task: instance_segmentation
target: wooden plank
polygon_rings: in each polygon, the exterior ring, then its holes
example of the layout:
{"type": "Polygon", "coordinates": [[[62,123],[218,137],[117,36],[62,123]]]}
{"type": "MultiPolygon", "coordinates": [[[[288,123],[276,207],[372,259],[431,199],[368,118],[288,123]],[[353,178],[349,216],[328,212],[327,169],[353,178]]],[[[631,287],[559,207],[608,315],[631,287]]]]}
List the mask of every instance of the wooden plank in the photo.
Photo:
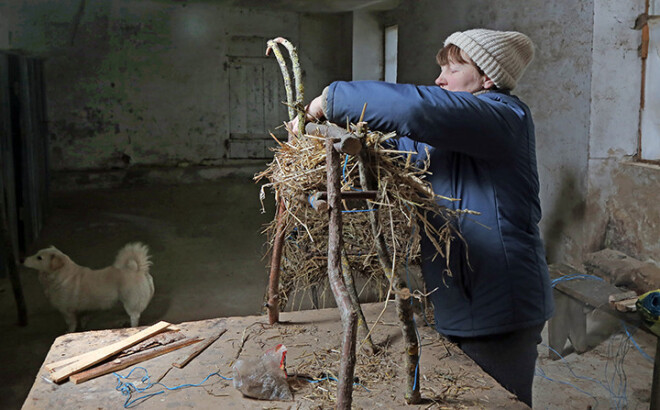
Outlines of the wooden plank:
{"type": "Polygon", "coordinates": [[[124,369],[134,364],[142,362],[182,348],[201,341],[203,339],[197,338],[188,338],[162,346],[150,349],[146,351],[119,358],[70,376],[70,380],[75,384],[79,384],[94,378],[116,371],[124,369]]]}
{"type": "MultiPolygon", "coordinates": [[[[144,362],[153,383],[169,370],[162,381],[171,386],[201,381],[213,371],[226,376],[231,375],[231,358],[236,357],[237,343],[221,342],[230,339],[240,341],[243,334],[254,342],[245,344],[242,357],[260,357],[265,349],[281,342],[288,347],[287,361],[292,369],[309,362],[308,354],[312,351],[323,353],[310,369],[312,375],[320,374],[317,369],[337,366],[333,349],[337,349],[341,337],[338,309],[323,309],[308,311],[281,312],[283,325],[267,326],[268,321],[263,315],[221,318],[181,323],[181,331],[192,336],[211,335],[225,327],[229,330],[205,352],[199,355],[182,370],[171,367],[171,356],[185,356],[188,350],[193,350],[199,343],[165,356],[144,362]],[[306,332],[291,331],[304,325],[306,332]],[[252,326],[252,322],[265,324],[252,326]]],[[[419,326],[420,339],[424,341],[425,352],[419,365],[419,374],[430,376],[438,391],[447,385],[460,393],[450,393],[453,407],[528,409],[475,364],[453,344],[439,337],[431,326],[419,326]],[[455,382],[445,382],[436,369],[460,369],[461,375],[455,382]],[[478,389],[469,383],[479,380],[478,389]]],[[[43,371],[33,376],[33,385],[23,403],[23,408],[32,410],[69,409],[121,409],[126,398],[114,389],[114,376],[106,375],[83,384],[66,383],[54,386],[48,377],[42,377],[43,371]]],[[[261,408],[271,403],[244,398],[239,391],[215,378],[210,378],[206,388],[193,388],[166,393],[131,406],[138,410],[160,410],[166,408],[192,407],[202,409],[261,408]]],[[[374,326],[374,340],[391,341],[378,360],[386,371],[399,372],[398,365],[404,348],[399,327],[382,324],[397,323],[397,312],[392,304],[376,303],[361,306],[369,323],[377,320],[382,325],[374,326]]],[[[358,386],[353,399],[355,408],[393,408],[395,400],[401,401],[406,390],[398,377],[380,381],[377,374],[365,374],[360,381],[371,393],[358,386]]],[[[68,352],[83,352],[90,343],[126,337],[121,329],[109,329],[95,332],[76,333],[55,339],[44,362],[59,360],[68,352]]],[[[318,384],[303,383],[291,403],[285,406],[304,408],[310,407],[310,402],[306,397],[316,393],[318,384]]],[[[336,384],[325,382],[321,387],[332,389],[336,384]]],[[[124,374],[137,365],[116,372],[124,374]]],[[[428,405],[409,408],[420,410],[428,405]]]]}
{"type": "Polygon", "coordinates": [[[246,100],[247,106],[245,107],[247,132],[255,133],[262,132],[266,137],[266,132],[264,124],[264,95],[263,72],[263,64],[251,64],[243,66],[246,72],[244,87],[246,91],[246,100]]]}
{"type": "MultiPolygon", "coordinates": [[[[582,279],[567,280],[555,282],[554,288],[563,292],[595,308],[605,307],[609,307],[609,295],[621,292],[619,288],[603,280],[598,280],[586,278],[582,279]]],[[[550,270],[552,280],[567,275],[586,275],[574,269],[567,265],[551,265],[550,270]]]]}
{"type": "MultiPolygon", "coordinates": [[[[600,309],[645,331],[651,333],[643,324],[639,315],[633,312],[621,312],[615,309],[609,302],[610,295],[617,294],[623,291],[619,288],[603,280],[597,280],[587,278],[583,279],[566,280],[564,281],[559,280],[554,283],[554,289],[563,293],[591,307],[600,309]]],[[[567,265],[561,264],[551,264],[549,270],[551,279],[555,280],[568,275],[585,275],[585,274],[567,265]]]]}
{"type": "Polygon", "coordinates": [[[58,383],[66,380],[71,375],[88,368],[112,356],[120,351],[136,344],[168,328],[172,324],[162,321],[143,330],[132,336],[105,347],[84,354],[75,362],[51,373],[50,377],[52,381],[58,383]]]}
{"type": "Polygon", "coordinates": [[[216,335],[209,338],[202,344],[197,347],[186,359],[181,362],[174,363],[172,364],[174,367],[181,368],[185,367],[188,363],[202,352],[224,334],[228,330],[224,329],[216,335]]]}
{"type": "Polygon", "coordinates": [[[284,89],[283,82],[279,68],[273,61],[269,61],[270,64],[264,64],[264,73],[263,77],[264,89],[264,125],[265,129],[278,135],[287,135],[281,129],[277,129],[283,122],[288,121],[288,117],[286,105],[282,103],[286,101],[286,94],[284,89]]]}
{"type": "MultiPolygon", "coordinates": [[[[79,356],[70,357],[54,362],[45,365],[44,368],[48,371],[52,373],[53,372],[57,369],[69,364],[73,363],[79,360],[79,359],[83,355],[79,355],[79,356]]],[[[88,352],[87,354],[91,353],[92,352],[88,352]]]]}
{"type": "Polygon", "coordinates": [[[248,131],[248,126],[246,122],[247,116],[247,107],[246,90],[244,85],[246,81],[246,72],[243,66],[239,65],[230,64],[228,68],[228,85],[229,93],[228,93],[230,129],[230,133],[244,133],[248,131]]]}
{"type": "MultiPolygon", "coordinates": [[[[56,371],[57,369],[69,364],[76,362],[80,360],[84,360],[89,357],[94,355],[99,350],[103,348],[88,352],[82,354],[70,357],[54,362],[48,363],[43,367],[51,373],[56,371]]],[[[176,325],[171,325],[164,331],[178,331],[180,330],[176,325]]],[[[146,340],[153,336],[149,336],[146,340]]],[[[155,335],[161,332],[159,332],[154,334],[155,335]]],[[[131,347],[130,345],[126,348],[131,347]]],[[[131,346],[135,346],[137,344],[131,346]]]]}
{"type": "MultiPolygon", "coordinates": [[[[185,337],[181,335],[178,339],[169,341],[165,340],[165,343],[161,343],[162,337],[167,337],[168,334],[174,333],[178,334],[179,330],[175,325],[171,325],[168,329],[146,339],[141,342],[123,350],[120,354],[127,355],[133,354],[138,352],[136,349],[148,343],[154,343],[162,345],[175,342],[184,338],[185,337]]],[[[62,359],[58,361],[49,363],[44,366],[47,371],[52,372],[56,371],[57,369],[69,364],[76,362],[94,353],[95,352],[88,352],[83,354],[62,359]]],[[[154,346],[148,346],[150,347],[140,349],[145,351],[147,348],[151,348],[154,346]]]]}

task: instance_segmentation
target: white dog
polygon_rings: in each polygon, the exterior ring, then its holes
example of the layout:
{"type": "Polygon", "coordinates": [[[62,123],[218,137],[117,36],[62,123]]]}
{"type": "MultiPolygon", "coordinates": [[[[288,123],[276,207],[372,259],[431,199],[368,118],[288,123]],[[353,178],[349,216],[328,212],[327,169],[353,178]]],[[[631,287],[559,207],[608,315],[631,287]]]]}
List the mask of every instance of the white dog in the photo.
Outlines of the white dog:
{"type": "Polygon", "coordinates": [[[147,245],[139,243],[129,243],[119,251],[113,265],[99,270],[95,270],[77,265],[66,255],[54,247],[40,250],[36,254],[25,259],[24,266],[39,271],[39,279],[51,304],[63,314],[70,333],[77,330],[78,324],[78,313],[91,310],[109,309],[119,300],[130,317],[131,326],[138,326],[140,315],[146,308],[154,293],[153,279],[149,272],[151,263],[147,245]]]}

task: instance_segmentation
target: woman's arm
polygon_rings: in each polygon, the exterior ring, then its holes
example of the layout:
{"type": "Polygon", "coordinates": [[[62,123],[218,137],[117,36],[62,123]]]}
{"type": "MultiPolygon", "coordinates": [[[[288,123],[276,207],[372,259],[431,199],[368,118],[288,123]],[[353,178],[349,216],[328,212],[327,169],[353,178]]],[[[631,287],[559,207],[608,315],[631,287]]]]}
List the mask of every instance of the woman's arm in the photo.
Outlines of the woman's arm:
{"type": "Polygon", "coordinates": [[[509,104],[513,97],[507,97],[506,101],[495,93],[488,97],[478,97],[466,92],[449,92],[437,86],[419,86],[369,81],[358,81],[354,82],[334,82],[328,87],[324,114],[330,121],[342,124],[347,121],[357,122],[366,102],[365,120],[372,129],[385,132],[394,131],[399,135],[437,147],[456,151],[479,157],[489,157],[500,156],[512,151],[513,146],[528,135],[525,119],[526,113],[522,106],[509,104]]]}

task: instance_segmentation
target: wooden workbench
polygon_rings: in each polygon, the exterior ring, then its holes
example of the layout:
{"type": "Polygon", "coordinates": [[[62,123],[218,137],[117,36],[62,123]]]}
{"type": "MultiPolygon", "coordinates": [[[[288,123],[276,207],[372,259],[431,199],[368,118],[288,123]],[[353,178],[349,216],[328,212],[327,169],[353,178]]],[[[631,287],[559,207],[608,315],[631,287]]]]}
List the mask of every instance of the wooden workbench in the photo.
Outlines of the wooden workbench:
{"type": "MultiPolygon", "coordinates": [[[[177,324],[187,337],[209,337],[226,326],[227,332],[181,370],[170,366],[194,350],[195,344],[116,372],[125,377],[135,368],[131,381],[141,388],[140,380],[145,374],[139,367],[145,368],[153,382],[165,373],[161,382],[169,387],[199,383],[215,371],[226,377],[232,377],[231,365],[239,352],[242,359],[259,357],[264,351],[280,343],[288,346],[287,369],[290,374],[298,373],[318,378],[324,373],[338,374],[341,318],[335,309],[280,313],[281,324],[269,326],[267,316],[230,317],[177,324]]],[[[355,385],[353,393],[353,408],[512,408],[528,408],[486,374],[454,345],[439,336],[431,327],[418,325],[421,339],[421,390],[424,401],[422,405],[406,406],[403,398],[405,376],[400,366],[404,361],[400,329],[395,320],[394,302],[390,302],[384,310],[384,303],[362,305],[370,326],[384,312],[373,332],[374,343],[385,347],[384,352],[376,356],[359,353],[356,374],[360,385],[355,385]]],[[[279,408],[284,409],[331,408],[336,390],[336,383],[329,381],[314,383],[301,380],[293,386],[295,402],[263,401],[246,398],[227,381],[214,374],[200,387],[189,387],[176,390],[166,390],[156,384],[143,393],[132,393],[130,400],[163,390],[163,393],[135,402],[130,408],[150,409],[179,408],[279,408]]],[[[115,389],[119,378],[111,373],[78,385],[69,381],[58,385],[49,381],[47,370],[42,365],[23,407],[27,409],[121,409],[129,398],[115,389]]],[[[139,329],[132,328],[66,334],[55,340],[44,362],[46,364],[105,346],[135,334],[139,329]]]]}
{"type": "Polygon", "coordinates": [[[576,352],[583,353],[589,349],[586,338],[587,322],[586,313],[592,309],[599,309],[632,326],[648,333],[656,337],[656,349],[653,374],[651,382],[651,391],[650,410],[660,410],[660,339],[644,325],[639,314],[635,312],[620,312],[612,307],[609,302],[609,296],[622,292],[617,287],[603,280],[593,280],[599,277],[589,277],[565,281],[560,278],[565,277],[581,277],[585,274],[567,265],[561,264],[554,264],[549,266],[550,277],[554,282],[553,291],[556,308],[554,317],[548,322],[548,330],[549,344],[552,351],[548,353],[552,357],[558,358],[554,352],[562,354],[566,341],[570,340],[571,344],[576,352]]]}

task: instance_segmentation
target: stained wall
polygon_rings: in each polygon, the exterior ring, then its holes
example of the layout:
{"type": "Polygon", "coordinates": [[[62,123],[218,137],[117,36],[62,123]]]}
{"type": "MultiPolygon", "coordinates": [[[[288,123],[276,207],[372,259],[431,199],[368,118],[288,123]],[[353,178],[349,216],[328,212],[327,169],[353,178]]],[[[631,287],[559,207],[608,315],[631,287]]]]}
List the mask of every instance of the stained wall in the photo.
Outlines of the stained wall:
{"type": "MultiPolygon", "coordinates": [[[[233,71],[247,67],[252,71],[268,69],[268,74],[248,76],[244,87],[259,86],[265,81],[283,82],[275,57],[265,58],[266,40],[281,36],[290,40],[299,50],[308,95],[316,95],[331,78],[351,79],[350,50],[342,44],[351,44],[351,16],[345,13],[305,14],[290,11],[229,7],[225,2],[129,1],[85,2],[66,0],[56,2],[37,0],[1,5],[5,29],[0,29],[0,48],[18,50],[45,58],[52,169],[58,171],[124,169],[135,166],[182,167],[192,165],[237,167],[250,162],[248,155],[232,155],[228,139],[232,131],[232,91],[229,81],[233,71]]],[[[285,107],[280,105],[283,116],[278,120],[272,120],[262,126],[264,138],[287,118],[285,107]]],[[[286,96],[280,95],[271,100],[286,101],[286,96]]],[[[288,56],[287,48],[281,47],[284,57],[288,56]]]]}
{"type": "MultiPolygon", "coordinates": [[[[235,169],[251,162],[229,156],[230,112],[229,69],[237,37],[255,57],[263,51],[262,39],[285,35],[299,46],[308,99],[319,93],[330,80],[351,79],[353,24],[351,13],[300,13],[284,10],[230,8],[225,2],[114,1],[90,3],[66,0],[55,2],[37,0],[0,6],[0,48],[25,50],[46,57],[52,162],[54,170],[131,169],[144,165],[167,169],[200,166],[235,169]]],[[[635,20],[644,10],[644,1],[590,0],[571,5],[540,0],[483,2],[475,0],[403,0],[393,11],[358,12],[372,24],[399,25],[398,81],[431,85],[439,70],[433,59],[444,38],[454,31],[478,27],[523,31],[536,43],[536,56],[515,91],[530,107],[535,120],[543,218],[541,225],[549,260],[578,264],[585,254],[608,246],[643,260],[660,261],[660,218],[658,211],[660,169],[656,166],[641,166],[633,161],[638,148],[641,89],[641,31],[634,29],[635,20]]]]}
{"type": "Polygon", "coordinates": [[[435,53],[445,38],[454,31],[478,27],[521,31],[529,35],[536,45],[536,56],[514,93],[530,106],[535,120],[543,218],[541,224],[549,260],[579,264],[584,254],[608,247],[623,251],[634,257],[660,261],[660,217],[657,204],[660,199],[659,167],[632,165],[638,142],[641,78],[641,60],[639,54],[641,31],[633,29],[637,17],[644,12],[644,0],[621,2],[615,0],[583,1],[569,7],[563,3],[532,0],[523,2],[513,1],[484,2],[476,1],[422,1],[406,1],[393,15],[399,20],[399,81],[430,84],[439,71],[433,63],[435,53]]]}

